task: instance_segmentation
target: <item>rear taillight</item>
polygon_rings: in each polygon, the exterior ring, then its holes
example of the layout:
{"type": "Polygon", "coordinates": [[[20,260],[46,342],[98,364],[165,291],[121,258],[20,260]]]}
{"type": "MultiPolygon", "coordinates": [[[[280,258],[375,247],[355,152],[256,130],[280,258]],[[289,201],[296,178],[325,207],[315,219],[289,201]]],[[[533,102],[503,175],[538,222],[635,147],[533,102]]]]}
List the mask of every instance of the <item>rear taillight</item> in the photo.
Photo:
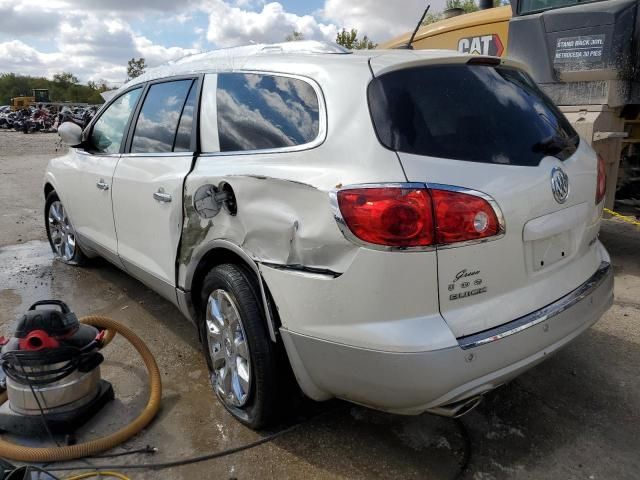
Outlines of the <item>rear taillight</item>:
{"type": "Polygon", "coordinates": [[[483,198],[464,193],[445,190],[431,190],[436,218],[436,238],[438,244],[448,244],[466,241],[482,239],[496,235],[500,232],[500,223],[492,206],[483,198]]]}
{"type": "Polygon", "coordinates": [[[606,193],[606,165],[604,160],[598,153],[597,177],[597,181],[595,201],[597,206],[604,198],[606,193]]]}
{"type": "Polygon", "coordinates": [[[431,198],[427,189],[394,187],[384,187],[380,188],[362,188],[342,190],[337,193],[338,204],[343,218],[350,231],[359,239],[372,244],[394,247],[412,247],[427,246],[433,244],[434,236],[431,202],[431,198]]]}
{"type": "Polygon", "coordinates": [[[338,191],[336,195],[341,220],[353,235],[363,242],[388,247],[406,248],[450,244],[488,238],[499,234],[503,231],[496,210],[486,199],[469,192],[462,192],[437,188],[429,189],[423,186],[395,186],[361,188],[349,188],[338,191]]]}

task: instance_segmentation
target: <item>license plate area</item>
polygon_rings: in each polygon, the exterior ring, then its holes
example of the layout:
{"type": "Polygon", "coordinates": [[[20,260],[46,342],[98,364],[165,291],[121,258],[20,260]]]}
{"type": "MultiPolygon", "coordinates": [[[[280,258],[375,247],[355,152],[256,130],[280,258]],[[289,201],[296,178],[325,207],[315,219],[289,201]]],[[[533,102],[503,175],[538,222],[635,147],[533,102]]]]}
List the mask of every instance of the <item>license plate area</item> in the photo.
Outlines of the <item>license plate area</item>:
{"type": "Polygon", "coordinates": [[[571,233],[567,231],[545,238],[529,242],[532,254],[532,266],[533,271],[540,271],[554,264],[571,256],[572,250],[571,233]]]}

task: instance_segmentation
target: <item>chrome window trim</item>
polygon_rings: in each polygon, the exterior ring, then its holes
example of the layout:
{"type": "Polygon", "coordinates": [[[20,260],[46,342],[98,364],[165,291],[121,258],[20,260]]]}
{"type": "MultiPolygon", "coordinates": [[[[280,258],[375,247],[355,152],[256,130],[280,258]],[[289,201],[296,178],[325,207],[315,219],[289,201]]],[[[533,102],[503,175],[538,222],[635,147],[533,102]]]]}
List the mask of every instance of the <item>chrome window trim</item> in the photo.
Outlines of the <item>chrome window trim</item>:
{"type": "Polygon", "coordinates": [[[88,151],[83,148],[79,148],[71,147],[77,154],[82,155],[96,157],[119,157],[123,154],[119,153],[93,153],[88,151]]]}
{"type": "Polygon", "coordinates": [[[602,261],[596,272],[584,283],[570,293],[551,304],[536,311],[500,326],[478,333],[457,338],[460,349],[466,350],[487,344],[507,337],[516,334],[550,319],[562,313],[592,294],[598,288],[612,275],[612,271],[610,263],[602,261]]]}
{"type": "Polygon", "coordinates": [[[395,252],[399,251],[412,252],[424,252],[454,248],[485,243],[498,240],[504,237],[506,233],[506,227],[503,213],[495,200],[488,194],[472,189],[451,185],[428,183],[406,182],[407,183],[398,182],[394,183],[374,183],[349,185],[334,189],[329,192],[330,202],[335,220],[344,237],[351,242],[359,246],[375,250],[395,252]],[[398,247],[381,245],[367,242],[360,239],[352,233],[340,211],[337,195],[340,190],[358,189],[363,188],[395,188],[418,189],[433,189],[450,191],[475,196],[486,200],[491,206],[498,219],[499,227],[498,233],[491,237],[448,244],[435,244],[427,246],[407,247],[398,247]]]}
{"type": "Polygon", "coordinates": [[[126,158],[135,157],[192,157],[196,154],[193,152],[160,152],[120,153],[108,154],[94,153],[88,152],[83,149],[74,149],[78,154],[90,156],[101,157],[122,157],[126,158]]]}
{"type": "Polygon", "coordinates": [[[120,155],[125,158],[146,157],[193,157],[195,152],[138,152],[136,153],[124,153],[120,155]]]}
{"type": "MultiPolygon", "coordinates": [[[[253,155],[262,154],[283,153],[310,150],[323,144],[326,140],[328,125],[326,106],[324,94],[319,84],[311,78],[295,74],[258,70],[246,70],[242,69],[231,71],[218,71],[214,73],[216,76],[227,74],[253,74],[260,75],[277,76],[296,79],[305,82],[313,88],[318,100],[318,134],[315,139],[310,142],[298,145],[284,147],[265,149],[216,152],[201,152],[200,157],[212,157],[234,155],[253,155]]],[[[216,112],[216,124],[217,126],[217,120],[218,112],[216,112]]],[[[218,88],[216,84],[216,93],[218,88]]]]}

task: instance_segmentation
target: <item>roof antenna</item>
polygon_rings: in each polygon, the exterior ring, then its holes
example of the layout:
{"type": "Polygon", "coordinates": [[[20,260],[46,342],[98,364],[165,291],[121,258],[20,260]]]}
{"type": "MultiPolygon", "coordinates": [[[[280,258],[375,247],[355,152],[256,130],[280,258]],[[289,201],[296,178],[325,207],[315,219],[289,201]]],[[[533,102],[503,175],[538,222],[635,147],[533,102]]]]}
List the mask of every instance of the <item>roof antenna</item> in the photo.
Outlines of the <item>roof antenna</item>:
{"type": "Polygon", "coordinates": [[[396,47],[399,49],[406,49],[413,50],[413,48],[412,44],[414,41],[415,37],[425,18],[430,8],[430,3],[425,10],[421,18],[411,36],[407,44],[396,47]]]}

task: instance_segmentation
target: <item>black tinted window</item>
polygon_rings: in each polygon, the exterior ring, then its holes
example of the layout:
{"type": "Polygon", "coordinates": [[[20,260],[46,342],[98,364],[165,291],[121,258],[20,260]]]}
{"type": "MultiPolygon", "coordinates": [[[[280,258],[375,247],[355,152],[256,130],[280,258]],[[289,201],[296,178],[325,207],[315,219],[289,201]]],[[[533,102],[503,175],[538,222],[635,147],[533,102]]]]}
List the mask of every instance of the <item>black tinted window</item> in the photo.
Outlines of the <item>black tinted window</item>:
{"type": "Polygon", "coordinates": [[[173,150],[174,141],[183,109],[193,82],[193,79],[170,82],[166,82],[152,85],[149,89],[141,109],[135,128],[131,149],[131,153],[169,152],[173,150]]]}
{"type": "Polygon", "coordinates": [[[519,13],[522,14],[530,13],[545,10],[555,9],[572,5],[575,5],[581,2],[581,0],[522,0],[520,3],[519,13]]]}
{"type": "Polygon", "coordinates": [[[192,132],[197,90],[195,81],[191,87],[191,88],[186,102],[183,109],[176,135],[174,151],[178,152],[183,151],[191,151],[191,142],[192,132]]]}
{"type": "Polygon", "coordinates": [[[531,166],[536,166],[545,155],[553,155],[563,159],[574,153],[578,144],[578,136],[563,115],[524,72],[509,68],[480,65],[446,65],[414,68],[389,73],[371,81],[368,93],[372,118],[379,138],[383,145],[394,150],[413,154],[479,162],[531,166]]]}
{"type": "Polygon", "coordinates": [[[317,95],[311,85],[301,80],[279,76],[251,74],[220,74],[218,78],[217,101],[219,138],[221,151],[239,151],[278,148],[299,145],[311,142],[319,135],[319,108],[317,95]]]}

